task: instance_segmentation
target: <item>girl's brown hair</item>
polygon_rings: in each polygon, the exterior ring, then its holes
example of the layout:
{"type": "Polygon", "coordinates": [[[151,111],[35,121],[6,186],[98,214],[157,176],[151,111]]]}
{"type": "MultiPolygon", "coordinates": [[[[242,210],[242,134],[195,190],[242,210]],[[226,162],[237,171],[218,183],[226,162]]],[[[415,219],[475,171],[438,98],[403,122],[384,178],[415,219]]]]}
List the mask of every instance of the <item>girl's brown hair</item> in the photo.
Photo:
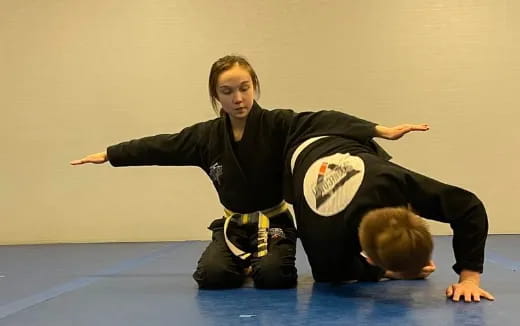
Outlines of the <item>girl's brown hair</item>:
{"type": "Polygon", "coordinates": [[[217,88],[217,84],[219,76],[224,72],[230,69],[236,65],[238,65],[248,71],[251,77],[254,89],[257,96],[257,98],[260,94],[260,84],[256,73],[250,64],[245,57],[237,55],[228,55],[221,58],[214,62],[210,70],[209,81],[209,86],[208,84],[210,100],[213,108],[216,114],[220,116],[220,114],[217,102],[218,101],[217,88]]]}

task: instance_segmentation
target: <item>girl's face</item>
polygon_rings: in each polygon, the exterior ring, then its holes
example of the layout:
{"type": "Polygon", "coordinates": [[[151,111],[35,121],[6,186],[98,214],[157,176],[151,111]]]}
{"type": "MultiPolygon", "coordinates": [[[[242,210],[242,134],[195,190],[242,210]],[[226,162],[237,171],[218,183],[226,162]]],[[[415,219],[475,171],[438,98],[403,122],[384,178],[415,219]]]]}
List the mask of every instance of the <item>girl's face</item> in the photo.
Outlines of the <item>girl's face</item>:
{"type": "Polygon", "coordinates": [[[217,90],[218,100],[222,106],[222,109],[233,119],[246,119],[252,107],[255,94],[253,83],[249,72],[244,68],[238,65],[234,65],[232,68],[221,73],[217,81],[217,90]]]}

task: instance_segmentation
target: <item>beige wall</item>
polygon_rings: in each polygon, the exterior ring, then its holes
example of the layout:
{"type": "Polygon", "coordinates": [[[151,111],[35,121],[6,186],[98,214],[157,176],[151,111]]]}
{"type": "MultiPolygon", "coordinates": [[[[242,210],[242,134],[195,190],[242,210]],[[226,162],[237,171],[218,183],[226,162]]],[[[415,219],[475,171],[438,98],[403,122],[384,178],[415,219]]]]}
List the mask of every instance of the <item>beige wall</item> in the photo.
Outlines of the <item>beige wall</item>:
{"type": "MultiPolygon", "coordinates": [[[[262,82],[262,106],[305,109],[336,108],[389,126],[404,122],[429,122],[433,128],[428,134],[412,135],[396,143],[383,142],[398,162],[430,176],[474,190],[487,205],[492,233],[520,233],[520,220],[513,209],[520,185],[517,122],[520,117],[520,38],[520,2],[511,0],[467,1],[441,0],[288,1],[132,0],[0,0],[0,101],[1,117],[0,140],[0,244],[19,243],[209,239],[208,224],[222,212],[209,180],[196,168],[165,167],[117,168],[106,166],[68,167],[68,161],[126,139],[164,132],[174,132],[187,125],[213,117],[205,87],[210,64],[218,57],[232,52],[246,55],[254,65],[262,82]]],[[[433,225],[435,233],[448,232],[448,227],[433,225]]]]}

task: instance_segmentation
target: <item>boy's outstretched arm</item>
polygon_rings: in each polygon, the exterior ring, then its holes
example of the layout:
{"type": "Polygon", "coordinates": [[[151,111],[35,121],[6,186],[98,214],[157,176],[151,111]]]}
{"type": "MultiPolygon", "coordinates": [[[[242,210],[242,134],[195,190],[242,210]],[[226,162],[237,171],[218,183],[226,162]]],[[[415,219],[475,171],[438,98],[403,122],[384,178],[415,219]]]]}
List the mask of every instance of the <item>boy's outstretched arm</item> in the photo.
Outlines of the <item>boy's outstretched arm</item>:
{"type": "Polygon", "coordinates": [[[456,262],[453,266],[454,271],[460,276],[458,282],[450,285],[446,290],[446,296],[455,301],[459,301],[461,297],[467,302],[480,301],[481,297],[491,300],[495,299],[492,295],[480,287],[480,275],[483,271],[485,244],[488,231],[488,223],[487,214],[483,204],[476,195],[464,189],[452,185],[446,184],[409,170],[404,180],[403,188],[413,210],[422,217],[450,224],[453,231],[452,243],[456,262]]]}

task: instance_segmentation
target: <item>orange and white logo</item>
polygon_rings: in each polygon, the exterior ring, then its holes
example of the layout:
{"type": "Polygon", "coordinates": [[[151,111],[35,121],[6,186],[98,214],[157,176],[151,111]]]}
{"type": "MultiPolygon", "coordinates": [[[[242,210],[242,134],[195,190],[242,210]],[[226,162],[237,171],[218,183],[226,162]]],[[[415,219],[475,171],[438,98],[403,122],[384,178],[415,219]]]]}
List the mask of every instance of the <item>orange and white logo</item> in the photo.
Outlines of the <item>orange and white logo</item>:
{"type": "Polygon", "coordinates": [[[304,195],[308,205],[316,213],[323,216],[331,216],[340,212],[346,208],[358,190],[362,182],[365,170],[364,163],[361,158],[348,154],[342,154],[338,153],[327,157],[321,158],[313,163],[307,171],[304,180],[304,195]]]}

